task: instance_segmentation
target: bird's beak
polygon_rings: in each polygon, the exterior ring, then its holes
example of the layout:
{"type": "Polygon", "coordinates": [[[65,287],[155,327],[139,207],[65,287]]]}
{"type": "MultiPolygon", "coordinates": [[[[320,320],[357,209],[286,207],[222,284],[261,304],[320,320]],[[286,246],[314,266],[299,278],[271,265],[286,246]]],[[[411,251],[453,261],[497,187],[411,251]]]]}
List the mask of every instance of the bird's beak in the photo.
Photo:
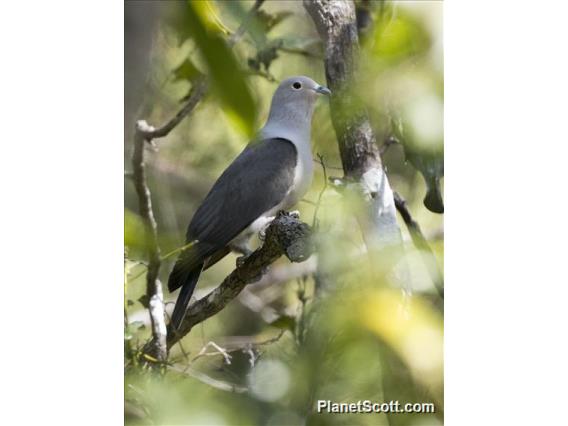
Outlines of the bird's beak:
{"type": "Polygon", "coordinates": [[[322,86],[318,86],[314,89],[316,93],[327,95],[330,96],[332,92],[326,87],[322,86]]]}

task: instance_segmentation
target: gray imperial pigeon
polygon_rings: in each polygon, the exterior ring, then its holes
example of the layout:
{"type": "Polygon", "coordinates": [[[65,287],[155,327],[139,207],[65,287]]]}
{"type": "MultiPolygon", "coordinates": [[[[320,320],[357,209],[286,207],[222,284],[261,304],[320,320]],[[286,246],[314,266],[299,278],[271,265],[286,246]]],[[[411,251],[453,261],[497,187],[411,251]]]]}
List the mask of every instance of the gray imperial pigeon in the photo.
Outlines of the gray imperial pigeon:
{"type": "Polygon", "coordinates": [[[304,75],[285,79],[274,93],[267,122],[257,135],[219,177],[195,213],[189,225],[186,236],[187,244],[194,243],[181,253],[169,277],[168,287],[170,292],[182,287],[173,312],[171,323],[174,329],[178,329],[183,320],[190,300],[202,271],[216,263],[232,250],[242,254],[250,254],[249,242],[252,236],[267,226],[279,210],[292,208],[304,195],[310,186],[313,174],[313,163],[310,140],[312,114],[318,94],[330,95],[331,91],[304,75]]]}

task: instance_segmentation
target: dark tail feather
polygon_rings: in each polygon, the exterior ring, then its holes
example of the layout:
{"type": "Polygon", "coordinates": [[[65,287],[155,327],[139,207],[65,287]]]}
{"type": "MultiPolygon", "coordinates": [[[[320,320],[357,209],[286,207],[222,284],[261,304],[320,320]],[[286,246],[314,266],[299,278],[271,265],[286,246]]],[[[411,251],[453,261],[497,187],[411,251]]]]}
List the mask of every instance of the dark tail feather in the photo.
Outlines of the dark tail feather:
{"type": "Polygon", "coordinates": [[[184,281],[177,299],[171,319],[171,324],[174,330],[177,330],[181,324],[185,316],[188,305],[197,283],[199,277],[202,270],[203,264],[201,264],[189,273],[184,281]]]}
{"type": "Polygon", "coordinates": [[[426,196],[424,199],[424,205],[431,211],[435,213],[444,213],[444,206],[442,197],[440,192],[439,183],[436,182],[431,185],[428,185],[428,188],[426,196]]]}

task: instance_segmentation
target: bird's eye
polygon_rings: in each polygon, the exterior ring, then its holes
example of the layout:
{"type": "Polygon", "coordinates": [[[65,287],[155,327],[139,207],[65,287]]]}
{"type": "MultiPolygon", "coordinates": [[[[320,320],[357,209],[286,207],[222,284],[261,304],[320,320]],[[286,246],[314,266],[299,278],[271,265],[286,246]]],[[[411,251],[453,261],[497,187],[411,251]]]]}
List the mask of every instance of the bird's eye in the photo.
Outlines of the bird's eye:
{"type": "Polygon", "coordinates": [[[300,82],[294,82],[292,86],[295,90],[297,90],[301,89],[302,86],[300,82]]]}

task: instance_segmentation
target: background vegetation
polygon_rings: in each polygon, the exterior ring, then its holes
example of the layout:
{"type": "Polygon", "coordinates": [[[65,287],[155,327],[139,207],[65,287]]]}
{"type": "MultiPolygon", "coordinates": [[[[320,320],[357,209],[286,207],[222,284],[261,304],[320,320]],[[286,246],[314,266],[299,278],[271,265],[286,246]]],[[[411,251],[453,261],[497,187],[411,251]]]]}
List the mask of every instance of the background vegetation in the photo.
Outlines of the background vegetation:
{"type": "MultiPolygon", "coordinates": [[[[299,1],[267,1],[232,49],[226,42],[247,18],[254,1],[201,1],[188,8],[186,2],[127,2],[125,12],[125,129],[125,314],[125,413],[127,424],[297,425],[304,424],[398,424],[431,425],[443,423],[443,314],[427,263],[412,243],[402,219],[400,223],[406,243],[404,256],[367,256],[361,230],[353,215],[359,206],[327,184],[323,176],[342,176],[341,163],[327,103],[320,101],[313,118],[312,148],[318,164],[312,188],[298,207],[303,221],[317,227],[318,259],[292,265],[284,258],[273,265],[267,279],[251,285],[223,311],[198,326],[171,351],[164,375],[155,375],[137,363],[135,355],[150,335],[148,315],[144,306],[146,262],[144,235],[133,185],[129,175],[135,119],[143,118],[156,126],[167,121],[181,108],[181,103],[202,75],[211,79],[211,90],[194,111],[166,138],[157,141],[159,151],[147,153],[147,169],[164,261],[160,278],[165,283],[175,257],[166,254],[183,245],[186,225],[216,178],[248,142],[251,135],[264,123],[273,91],[281,79],[301,73],[325,85],[322,47],[312,22],[299,1]],[[317,399],[347,402],[369,399],[373,401],[434,402],[438,411],[434,415],[416,414],[314,414],[317,399]],[[404,265],[409,266],[412,297],[398,288],[404,265]],[[316,290],[318,280],[327,282],[323,291],[316,290]]],[[[406,198],[409,208],[427,238],[441,269],[443,265],[443,216],[429,212],[422,203],[426,190],[419,160],[443,157],[443,74],[441,2],[358,2],[359,12],[369,11],[370,24],[361,28],[362,57],[356,91],[366,105],[381,146],[394,138],[401,143],[385,147],[383,158],[392,188],[406,198]]],[[[203,274],[195,295],[202,298],[234,269],[235,257],[231,255],[203,274]]],[[[167,301],[175,302],[176,294],[166,294],[167,301]]]]}

